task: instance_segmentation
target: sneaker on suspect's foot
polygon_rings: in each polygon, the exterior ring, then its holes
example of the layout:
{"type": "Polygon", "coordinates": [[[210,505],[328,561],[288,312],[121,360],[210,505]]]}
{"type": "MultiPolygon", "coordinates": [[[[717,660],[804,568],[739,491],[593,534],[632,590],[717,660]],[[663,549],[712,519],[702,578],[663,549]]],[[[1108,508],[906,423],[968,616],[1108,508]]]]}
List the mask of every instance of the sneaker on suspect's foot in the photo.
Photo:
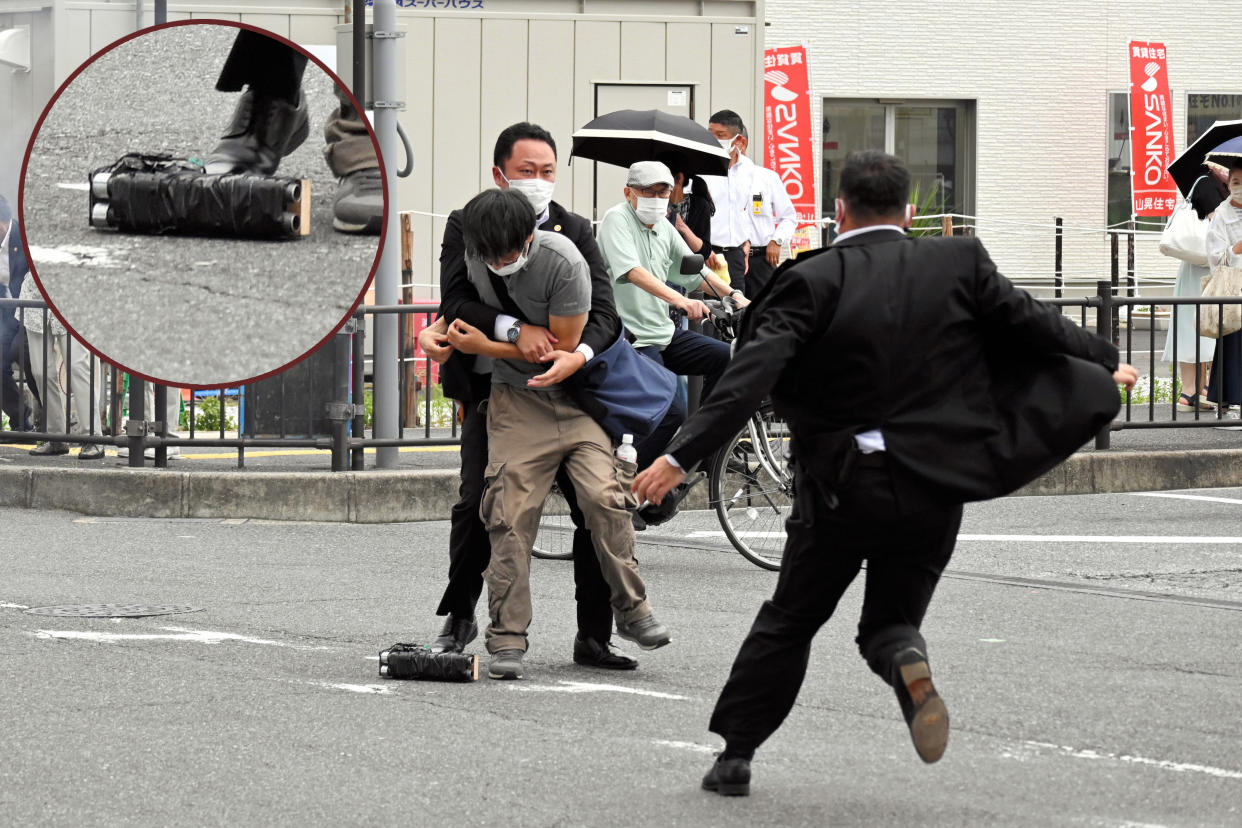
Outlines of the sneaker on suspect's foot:
{"type": "Polygon", "coordinates": [[[68,445],[64,443],[47,441],[41,441],[32,449],[28,453],[34,456],[42,456],[61,455],[68,454],[70,450],[68,445]]]}
{"type": "Polygon", "coordinates": [[[493,654],[489,667],[488,676],[493,679],[506,680],[522,679],[522,659],[525,653],[520,650],[502,650],[493,654]]]}
{"type": "Polygon", "coordinates": [[[715,792],[723,796],[748,796],[751,775],[750,760],[742,758],[725,759],[718,754],[717,759],[702,781],[701,787],[705,790],[715,792]]]}
{"type": "Polygon", "coordinates": [[[601,642],[593,638],[583,636],[579,634],[575,638],[573,649],[573,662],[579,665],[612,670],[635,670],[638,664],[637,660],[624,655],[619,652],[607,641],[601,642]]]}
{"type": "Polygon", "coordinates": [[[333,202],[333,227],[340,232],[378,235],[382,228],[384,211],[383,186],[379,168],[367,168],[347,175],[340,179],[333,202]]]}
{"type": "Polygon", "coordinates": [[[454,652],[461,653],[465,647],[478,636],[478,627],[474,617],[458,616],[450,613],[446,618],[440,634],[431,645],[430,650],[434,653],[454,652]]]}
{"type": "Polygon", "coordinates": [[[670,644],[671,639],[668,629],[656,619],[652,613],[642,618],[628,623],[617,621],[617,633],[622,637],[638,644],[642,649],[651,650],[670,644]]]}
{"type": "Polygon", "coordinates": [[[102,459],[105,455],[104,448],[98,444],[84,444],[79,451],[78,455],[79,459],[86,460],[95,460],[102,459]]]}
{"type": "Polygon", "coordinates": [[[917,753],[925,763],[934,763],[941,758],[945,750],[949,735],[949,716],[945,705],[931,682],[930,668],[925,655],[918,648],[910,647],[898,653],[893,660],[896,676],[894,688],[917,753]]]}

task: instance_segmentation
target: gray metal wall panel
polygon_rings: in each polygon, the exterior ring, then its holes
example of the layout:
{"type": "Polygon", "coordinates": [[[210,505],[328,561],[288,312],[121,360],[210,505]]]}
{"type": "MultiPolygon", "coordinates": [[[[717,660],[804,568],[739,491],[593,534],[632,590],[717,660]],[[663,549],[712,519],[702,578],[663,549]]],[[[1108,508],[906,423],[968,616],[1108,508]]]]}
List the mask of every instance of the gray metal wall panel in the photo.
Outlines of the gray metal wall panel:
{"type": "Polygon", "coordinates": [[[490,172],[495,137],[505,127],[528,118],[528,23],[522,20],[502,19],[482,21],[482,52],[480,64],[482,83],[480,106],[480,124],[478,168],[478,185],[480,190],[495,186],[490,172]]]}
{"type": "Polygon", "coordinates": [[[111,43],[131,33],[135,30],[136,17],[132,6],[128,9],[123,8],[114,10],[94,9],[90,11],[90,49],[92,54],[102,49],[111,43]]]}
{"type": "Polygon", "coordinates": [[[270,31],[283,37],[289,38],[290,24],[290,16],[278,14],[240,14],[240,22],[270,31]]]}
{"type": "Polygon", "coordinates": [[[621,22],[621,64],[620,77],[624,80],[661,80],[665,78],[666,38],[665,24],[648,22],[621,22]]]}
{"type": "MultiPolygon", "coordinates": [[[[734,24],[712,24],[711,80],[711,99],[712,111],[704,112],[700,120],[705,123],[714,110],[728,109],[738,112],[747,126],[750,137],[750,147],[756,148],[762,132],[755,120],[754,77],[756,70],[754,63],[754,27],[749,27],[750,34],[737,34],[734,24]]],[[[748,152],[752,158],[756,157],[755,152],[748,152]]]]}
{"type": "Polygon", "coordinates": [[[546,128],[557,142],[558,160],[558,184],[553,198],[567,207],[573,204],[573,176],[576,165],[570,165],[571,136],[576,126],[573,109],[569,104],[573,101],[575,88],[574,65],[574,23],[569,21],[533,21],[530,26],[528,109],[530,120],[546,128]]]}
{"type": "Polygon", "coordinates": [[[91,11],[82,9],[66,9],[55,18],[56,33],[55,52],[56,77],[55,81],[58,86],[92,54],[91,43],[91,11]]]}
{"type": "Polygon", "coordinates": [[[306,15],[297,14],[290,15],[289,26],[289,39],[300,44],[321,44],[336,45],[335,27],[339,20],[336,16],[328,15],[306,15]]]}
{"type": "Polygon", "coordinates": [[[712,40],[711,25],[706,23],[669,23],[667,27],[666,44],[666,75],[669,81],[694,84],[694,117],[700,123],[706,125],[706,120],[711,112],[711,89],[708,81],[711,75],[710,59],[712,40]]]}
{"type": "MultiPolygon", "coordinates": [[[[414,210],[423,213],[433,213],[433,180],[439,167],[435,151],[434,122],[431,117],[435,101],[435,19],[406,17],[399,22],[407,27],[406,72],[407,107],[399,116],[412,145],[414,170],[409,178],[401,179],[389,209],[414,210]]],[[[413,242],[412,265],[412,282],[432,285],[436,280],[438,254],[445,221],[425,215],[414,215],[411,220],[413,242]]],[[[421,298],[439,294],[426,288],[415,288],[415,295],[421,298]]]]}
{"type": "MultiPolygon", "coordinates": [[[[575,48],[574,71],[575,81],[573,125],[580,127],[595,117],[593,81],[620,80],[620,44],[621,22],[580,21],[575,24],[575,48]]],[[[593,164],[582,162],[574,165],[572,209],[589,217],[592,200],[593,164]]]]}

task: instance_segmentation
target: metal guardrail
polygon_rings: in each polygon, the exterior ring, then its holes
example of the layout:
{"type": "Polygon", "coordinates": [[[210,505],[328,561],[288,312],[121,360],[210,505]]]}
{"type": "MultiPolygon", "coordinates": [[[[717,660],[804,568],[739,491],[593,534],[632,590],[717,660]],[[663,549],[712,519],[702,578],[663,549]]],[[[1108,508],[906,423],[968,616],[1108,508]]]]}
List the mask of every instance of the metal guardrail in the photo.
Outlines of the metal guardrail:
{"type": "MultiPolygon", "coordinates": [[[[128,416],[124,421],[118,369],[92,355],[92,367],[100,364],[107,415],[99,432],[89,423],[85,433],[53,434],[46,431],[46,411],[34,431],[0,431],[0,442],[50,441],[81,444],[96,443],[128,447],[130,467],[145,466],[144,449],[154,448],[154,466],[166,467],[168,447],[235,448],[238,468],[244,468],[247,448],[310,448],[330,452],[332,471],[365,469],[365,451],[370,448],[458,445],[460,441],[455,403],[437,396],[434,363],[427,357],[416,357],[416,319],[428,324],[436,318],[437,303],[360,307],[326,347],[330,353],[332,399],[307,402],[307,421],[313,420],[318,407],[327,426],[322,434],[295,436],[284,431],[284,410],[278,418],[283,428],[273,435],[248,431],[241,412],[258,404],[253,386],[207,392],[206,399],[218,399],[219,421],[210,438],[195,426],[201,398],[190,396],[188,437],[174,436],[168,424],[146,416],[143,381],[135,376],[130,378],[128,416]],[[399,437],[368,437],[367,320],[386,315],[397,315],[401,338],[398,404],[399,437]],[[227,399],[236,396],[238,413],[238,435],[230,437],[225,414],[227,399]]],[[[1157,385],[1164,382],[1153,375],[1157,360],[1159,307],[1242,305],[1242,298],[1147,298],[1117,294],[1127,289],[1112,280],[1097,282],[1094,295],[1045,299],[1079,324],[1119,345],[1123,361],[1146,363],[1148,384],[1146,401],[1136,402],[1134,393],[1126,393],[1123,414],[1096,437],[1096,448],[1108,449],[1111,432],[1124,429],[1221,426],[1225,410],[1177,412],[1177,361],[1169,365],[1169,401],[1157,400],[1157,385]]],[[[19,316],[34,310],[43,314],[46,327],[51,317],[43,302],[0,298],[0,309],[16,308],[19,316]]],[[[280,385],[277,396],[284,407],[286,372],[263,381],[280,385]]],[[[165,411],[167,387],[155,387],[155,412],[165,411]]],[[[1169,330],[1176,355],[1178,333],[1176,323],[1169,330]]],[[[68,337],[69,354],[81,345],[68,337]]],[[[94,401],[98,392],[93,383],[88,392],[94,401]]],[[[20,384],[26,379],[21,369],[15,379],[20,384]]],[[[72,408],[67,396],[67,417],[72,408]]]]}

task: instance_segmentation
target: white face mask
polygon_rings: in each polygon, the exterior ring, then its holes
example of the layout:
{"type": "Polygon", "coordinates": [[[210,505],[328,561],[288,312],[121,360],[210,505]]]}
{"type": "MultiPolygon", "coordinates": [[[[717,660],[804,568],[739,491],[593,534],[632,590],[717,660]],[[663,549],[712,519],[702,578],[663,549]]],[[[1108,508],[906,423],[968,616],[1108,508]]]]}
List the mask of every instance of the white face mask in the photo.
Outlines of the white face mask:
{"type": "Polygon", "coordinates": [[[1242,205],[1242,186],[1236,186],[1234,187],[1230,187],[1230,193],[1232,200],[1242,205]]]}
{"type": "Polygon", "coordinates": [[[499,267],[495,267],[489,263],[485,263],[489,270],[499,276],[506,277],[511,275],[519,271],[524,268],[527,262],[527,254],[530,247],[526,247],[516,260],[506,265],[499,267]]]}
{"type": "Polygon", "coordinates": [[[635,211],[640,221],[645,224],[652,225],[659,221],[664,219],[667,215],[669,202],[669,198],[648,198],[639,196],[637,200],[635,211]]]}
{"type": "Polygon", "coordinates": [[[511,188],[523,194],[527,199],[538,216],[542,215],[552,199],[555,186],[555,182],[540,178],[529,178],[510,180],[501,171],[501,175],[511,188]]]}
{"type": "Polygon", "coordinates": [[[723,149],[727,152],[732,152],[734,144],[739,136],[735,136],[729,139],[717,139],[723,149]]]}

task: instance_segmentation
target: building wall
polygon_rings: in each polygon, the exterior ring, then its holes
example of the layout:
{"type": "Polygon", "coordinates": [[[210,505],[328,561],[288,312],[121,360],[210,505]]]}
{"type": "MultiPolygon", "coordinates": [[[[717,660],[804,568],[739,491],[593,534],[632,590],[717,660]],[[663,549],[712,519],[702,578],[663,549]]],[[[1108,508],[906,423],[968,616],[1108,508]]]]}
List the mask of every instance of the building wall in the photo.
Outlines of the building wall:
{"type": "MultiPolygon", "coordinates": [[[[768,0],[767,46],[807,45],[813,97],[971,99],[977,101],[976,208],[982,237],[1004,273],[1013,276],[1052,276],[1054,243],[1050,225],[1056,215],[1066,219],[1066,274],[1091,279],[1108,278],[1108,243],[1102,233],[1077,232],[1103,228],[1106,222],[1108,134],[1107,92],[1129,89],[1128,41],[1163,41],[1168,48],[1176,149],[1185,147],[1186,93],[1242,92],[1235,54],[1219,31],[1220,4],[1193,0],[1053,0],[1032,4],[982,0],[935,4],[902,0],[880,4],[862,4],[837,0],[768,0]],[[1040,228],[1003,225],[1002,221],[1032,222],[1040,228]]],[[[1159,255],[1152,237],[1137,241],[1139,275],[1171,277],[1177,263],[1159,255]]],[[[822,121],[816,100],[815,125],[817,137],[822,121]]]]}
{"type": "Polygon", "coordinates": [[[0,30],[23,26],[31,29],[31,70],[23,71],[7,66],[0,66],[0,113],[4,113],[4,121],[0,129],[0,158],[6,159],[0,166],[0,192],[16,213],[20,169],[31,130],[53,92],[51,54],[44,46],[51,38],[51,11],[37,3],[24,3],[19,7],[15,4],[9,7],[0,5],[0,30]],[[23,11],[7,11],[8,8],[23,8],[23,11]]]}

